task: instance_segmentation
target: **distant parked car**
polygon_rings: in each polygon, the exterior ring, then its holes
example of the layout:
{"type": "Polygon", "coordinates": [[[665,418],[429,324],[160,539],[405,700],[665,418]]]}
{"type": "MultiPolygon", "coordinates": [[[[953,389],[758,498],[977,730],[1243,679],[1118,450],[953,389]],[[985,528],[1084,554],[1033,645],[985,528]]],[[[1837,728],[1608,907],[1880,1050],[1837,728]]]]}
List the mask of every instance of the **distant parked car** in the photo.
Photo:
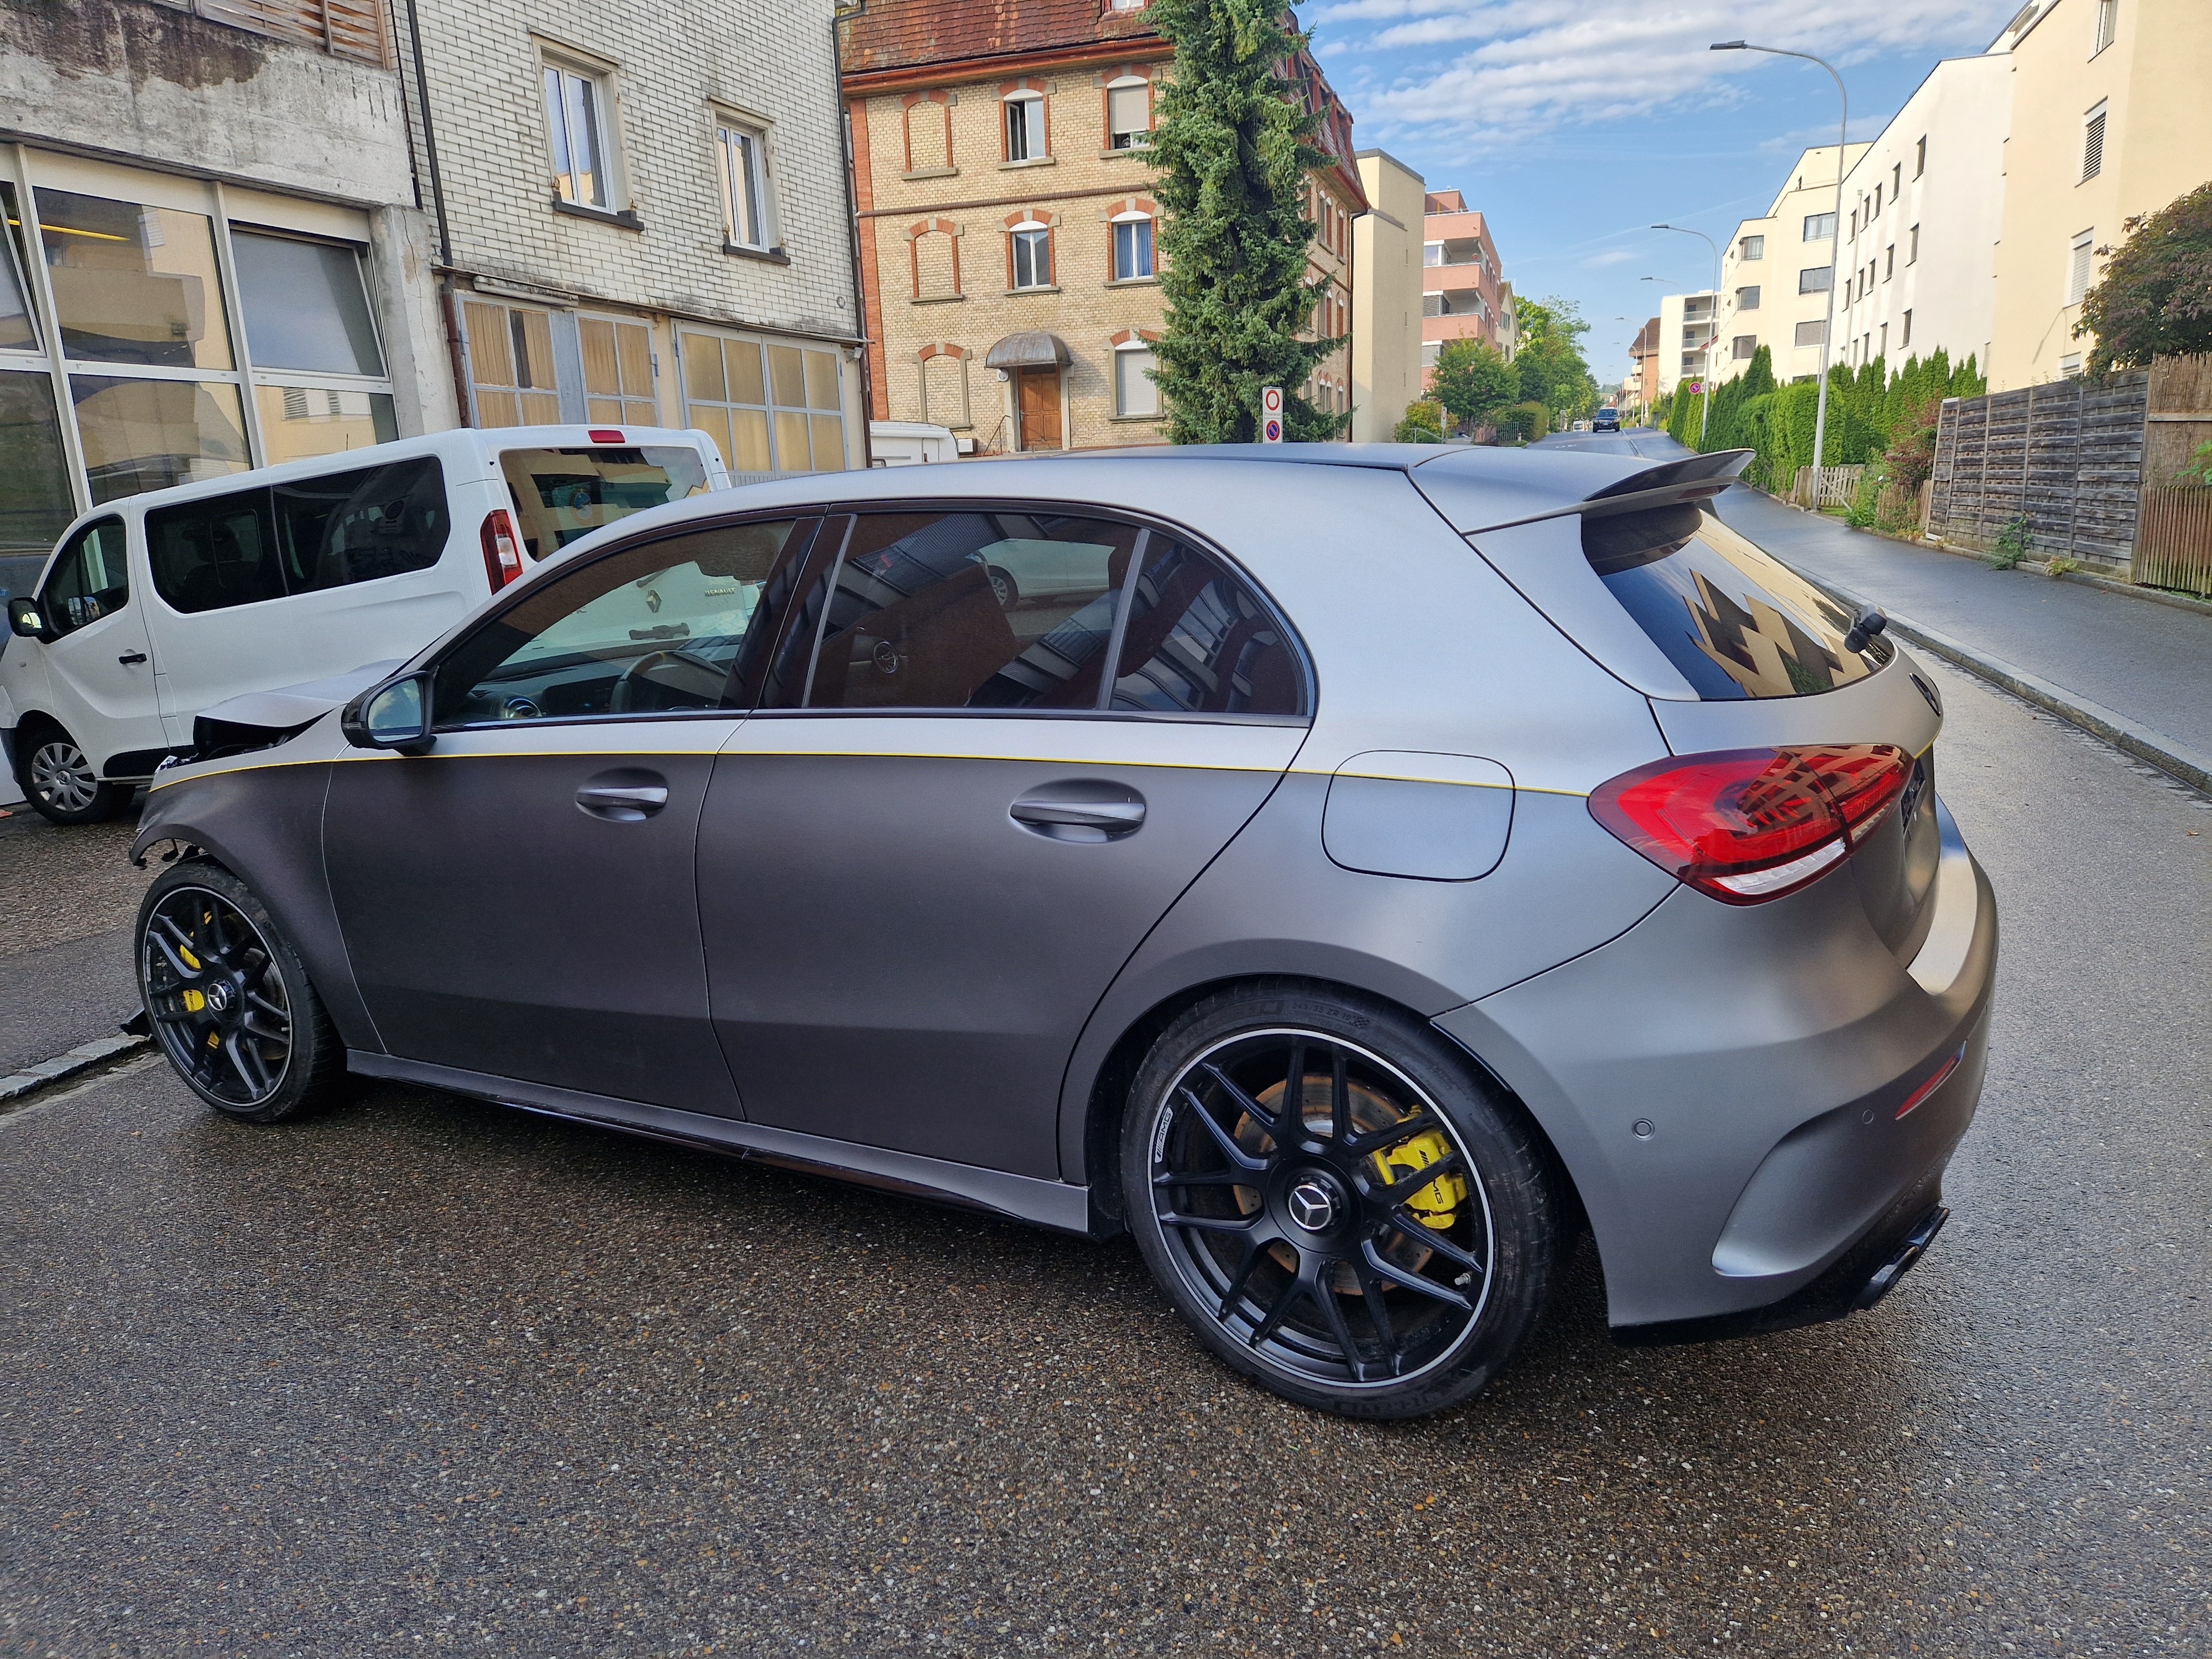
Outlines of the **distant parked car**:
{"type": "Polygon", "coordinates": [[[727,485],[721,459],[704,433],[662,429],[545,427],[453,430],[132,495],[87,513],[66,533],[34,586],[6,599],[14,637],[0,657],[0,709],[14,705],[0,744],[33,805],[57,823],[84,823],[111,816],[168,755],[191,748],[198,714],[223,699],[410,655],[483,600],[571,541],[639,511],[727,485]]]}
{"type": "MultiPolygon", "coordinates": [[[[1620,1340],[1663,1343],[1784,1328],[1871,1306],[1919,1256],[1943,1218],[1942,1176],[1980,1091],[1997,941],[1992,893],[1932,788],[1938,694],[1899,650],[1705,510],[1748,454],[1652,462],[1606,451],[1322,443],[875,471],[766,483],[641,514],[489,599],[396,673],[298,710],[155,779],[135,850],[184,849],[148,890],[137,939],[143,1006],[175,1070],[216,1110],[269,1124],[325,1099],[349,1070],[922,1194],[1096,1237],[1130,1231],[1167,1298],[1220,1358],[1291,1400],[1361,1417],[1406,1417],[1478,1393],[1528,1334],[1587,1221],[1620,1340]],[[1005,608],[992,570],[1028,573],[1049,595],[1005,608]]],[[[823,1282],[875,1269],[823,1236],[823,1282]]]]}

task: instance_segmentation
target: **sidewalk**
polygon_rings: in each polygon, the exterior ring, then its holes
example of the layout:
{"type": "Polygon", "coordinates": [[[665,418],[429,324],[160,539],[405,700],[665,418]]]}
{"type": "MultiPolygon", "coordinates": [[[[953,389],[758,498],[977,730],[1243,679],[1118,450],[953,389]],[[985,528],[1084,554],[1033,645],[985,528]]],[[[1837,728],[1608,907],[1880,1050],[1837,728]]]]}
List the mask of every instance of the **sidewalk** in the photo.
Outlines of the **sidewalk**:
{"type": "Polygon", "coordinates": [[[2212,763],[2212,617],[2021,570],[1997,572],[1978,561],[1851,530],[1833,518],[1800,512],[1747,488],[1736,488],[1717,503],[1722,519],[1820,586],[1881,605],[1900,626],[1962,647],[1982,661],[1967,665],[2030,697],[2098,729],[2130,750],[2160,751],[2143,756],[2170,770],[2204,772],[2212,763]]]}

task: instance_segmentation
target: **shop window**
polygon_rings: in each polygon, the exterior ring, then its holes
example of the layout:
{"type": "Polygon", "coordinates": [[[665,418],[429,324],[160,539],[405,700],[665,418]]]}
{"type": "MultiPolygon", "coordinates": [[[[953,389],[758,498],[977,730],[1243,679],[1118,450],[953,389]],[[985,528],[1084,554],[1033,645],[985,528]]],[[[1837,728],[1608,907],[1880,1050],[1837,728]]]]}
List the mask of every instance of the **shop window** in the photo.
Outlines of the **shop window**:
{"type": "Polygon", "coordinates": [[[33,372],[0,372],[0,455],[6,456],[7,483],[0,491],[0,557],[46,552],[76,512],[50,374],[42,369],[33,372]]]}
{"type": "Polygon", "coordinates": [[[838,358],[836,351],[727,337],[686,330],[681,335],[686,423],[714,435],[732,473],[795,472],[842,470],[846,463],[838,358]]]}
{"type": "Polygon", "coordinates": [[[266,234],[233,227],[232,245],[250,356],[256,368],[380,377],[385,372],[356,250],[349,246],[266,234]]]}
{"type": "Polygon", "coordinates": [[[651,334],[647,325],[618,319],[585,317],[579,323],[585,382],[586,421],[596,424],[659,426],[659,417],[654,387],[651,334]]]}
{"type": "Polygon", "coordinates": [[[556,424],[562,421],[548,313],[472,300],[463,305],[472,388],[477,407],[477,424],[484,427],[556,424]]]}
{"type": "Polygon", "coordinates": [[[219,278],[212,222],[204,215],[42,188],[36,191],[40,234],[66,355],[75,360],[167,368],[228,370],[233,362],[219,278]]]}
{"type": "Polygon", "coordinates": [[[226,383],[77,375],[70,381],[90,495],[96,504],[143,491],[244,471],[250,465],[238,387],[226,383]]]}
{"type": "Polygon", "coordinates": [[[13,190],[0,184],[0,350],[40,350],[42,343],[29,297],[29,285],[21,263],[21,246],[15,230],[19,221],[13,190]]]}
{"type": "Polygon", "coordinates": [[[255,389],[264,465],[313,458],[390,441],[398,437],[392,397],[387,393],[331,387],[262,384],[255,389]]]}

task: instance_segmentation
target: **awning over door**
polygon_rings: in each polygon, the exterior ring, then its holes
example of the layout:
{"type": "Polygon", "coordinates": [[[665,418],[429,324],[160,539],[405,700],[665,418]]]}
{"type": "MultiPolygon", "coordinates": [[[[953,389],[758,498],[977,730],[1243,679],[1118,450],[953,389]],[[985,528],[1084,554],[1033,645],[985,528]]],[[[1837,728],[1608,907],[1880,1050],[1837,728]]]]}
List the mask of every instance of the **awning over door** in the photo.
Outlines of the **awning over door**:
{"type": "Polygon", "coordinates": [[[1003,337],[990,348],[985,361],[988,368],[999,370],[1012,370],[1028,368],[1058,368],[1072,362],[1072,354],[1063,340],[1048,331],[1021,331],[1003,337]]]}

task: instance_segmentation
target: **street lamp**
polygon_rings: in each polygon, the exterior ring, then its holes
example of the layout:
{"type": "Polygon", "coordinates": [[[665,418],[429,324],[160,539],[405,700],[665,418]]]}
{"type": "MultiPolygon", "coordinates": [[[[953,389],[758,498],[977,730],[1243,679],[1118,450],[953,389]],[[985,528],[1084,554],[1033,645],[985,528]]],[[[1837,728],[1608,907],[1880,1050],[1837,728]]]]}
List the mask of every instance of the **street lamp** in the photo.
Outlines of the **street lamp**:
{"type": "Polygon", "coordinates": [[[1701,404],[1698,447],[1702,450],[1710,410],[1714,348],[1717,343],[1722,261],[1717,246],[1708,234],[1700,231],[1662,223],[1650,226],[1651,229],[1696,235],[1706,240],[1712,252],[1714,276],[1708,338],[1705,348],[1706,371],[1704,379],[1704,393],[1701,404]]]}
{"type": "Polygon", "coordinates": [[[1711,51],[1747,51],[1795,58],[1815,63],[1828,72],[1837,83],[1842,108],[1837,166],[1838,169],[1832,225],[1828,314],[1824,326],[1816,411],[1814,465],[1816,471],[1816,506],[1817,502],[1817,471],[1824,461],[1825,421],[1835,308],[1835,276],[1839,258],[1840,226],[1847,145],[1848,96],[1839,73],[1824,59],[1812,54],[1753,45],[1740,40],[1711,44],[1711,51]]]}

